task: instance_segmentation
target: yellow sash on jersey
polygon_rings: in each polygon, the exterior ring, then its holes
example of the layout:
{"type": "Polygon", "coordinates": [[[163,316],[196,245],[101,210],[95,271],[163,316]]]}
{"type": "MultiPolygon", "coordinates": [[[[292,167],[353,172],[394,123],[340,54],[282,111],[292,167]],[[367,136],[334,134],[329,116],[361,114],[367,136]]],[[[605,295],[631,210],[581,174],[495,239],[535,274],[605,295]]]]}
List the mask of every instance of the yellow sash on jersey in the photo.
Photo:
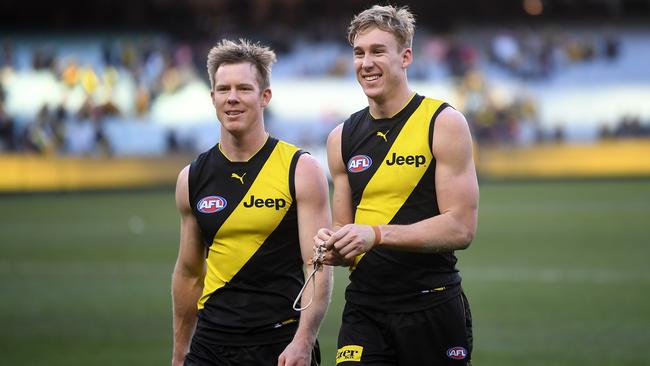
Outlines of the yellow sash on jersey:
{"type": "Polygon", "coordinates": [[[293,156],[298,149],[294,146],[280,141],[276,146],[242,200],[218,230],[209,249],[207,260],[207,272],[204,282],[203,292],[198,304],[198,308],[203,309],[205,303],[215,291],[224,286],[235,276],[260,247],[281,222],[292,203],[292,199],[289,188],[289,169],[293,156]],[[283,208],[269,207],[245,207],[244,203],[248,202],[252,194],[255,198],[270,199],[284,199],[286,203],[283,208]]]}
{"type": "MultiPolygon", "coordinates": [[[[358,224],[377,225],[388,224],[403,205],[422,178],[433,157],[429,143],[430,136],[429,131],[431,118],[444,102],[426,98],[406,122],[381,164],[364,189],[361,200],[356,210],[354,223],[358,224]],[[415,164],[394,164],[389,166],[386,161],[390,161],[393,154],[404,157],[422,155],[426,159],[426,163],[416,168],[415,164]]],[[[350,270],[354,270],[364,254],[357,256],[350,270]]]]}

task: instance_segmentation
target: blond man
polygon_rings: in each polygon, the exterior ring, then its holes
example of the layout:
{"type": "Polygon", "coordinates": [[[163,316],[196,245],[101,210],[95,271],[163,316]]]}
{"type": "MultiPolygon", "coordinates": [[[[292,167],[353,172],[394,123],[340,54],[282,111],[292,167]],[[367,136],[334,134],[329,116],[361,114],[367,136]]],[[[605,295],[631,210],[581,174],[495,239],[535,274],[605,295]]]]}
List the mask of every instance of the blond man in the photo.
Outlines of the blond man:
{"type": "Polygon", "coordinates": [[[211,87],[211,99],[221,126],[220,140],[214,147],[200,155],[180,172],[176,188],[176,204],[181,216],[180,246],[172,281],[174,329],[174,347],[172,365],[264,365],[299,366],[318,365],[320,357],[316,336],[331,296],[331,269],[326,267],[315,275],[315,293],[309,285],[302,298],[304,303],[314,300],[309,308],[299,314],[292,305],[305,280],[305,266],[312,257],[313,237],[320,226],[330,226],[327,180],[315,159],[294,146],[269,136],[265,129],[263,111],[271,100],[270,77],[275,55],[269,48],[243,40],[236,42],[223,40],[209,52],[207,66],[211,87]]]}
{"type": "Polygon", "coordinates": [[[346,290],[346,302],[338,342],[337,365],[465,365],[470,363],[472,344],[471,316],[458,271],[454,251],[465,249],[470,245],[476,230],[479,192],[472,154],[472,144],[468,125],[463,115],[442,101],[419,95],[408,86],[407,71],[413,60],[412,42],[415,28],[414,17],[408,9],[389,6],[374,6],[355,16],[349,27],[348,37],[353,49],[355,75],[368,100],[368,106],[354,114],[330,133],[327,144],[328,162],[334,185],[333,204],[334,229],[320,229],[315,244],[327,247],[326,264],[350,266],[350,283],[346,290]]]}

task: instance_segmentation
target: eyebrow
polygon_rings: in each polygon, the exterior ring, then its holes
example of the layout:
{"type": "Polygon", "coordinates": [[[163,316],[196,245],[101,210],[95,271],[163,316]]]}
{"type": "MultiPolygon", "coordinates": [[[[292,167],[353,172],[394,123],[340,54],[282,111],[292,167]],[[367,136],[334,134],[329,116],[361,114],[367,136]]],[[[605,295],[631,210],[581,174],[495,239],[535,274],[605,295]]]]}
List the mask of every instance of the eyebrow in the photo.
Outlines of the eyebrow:
{"type": "MultiPolygon", "coordinates": [[[[235,85],[235,87],[241,88],[242,87],[249,87],[253,88],[255,86],[251,83],[240,83],[235,85]]],[[[224,87],[230,87],[230,84],[221,84],[217,83],[215,86],[215,88],[224,87]]]]}
{"type": "MultiPolygon", "coordinates": [[[[378,43],[373,43],[375,44],[370,44],[368,48],[372,50],[374,49],[383,48],[387,48],[388,46],[384,44],[378,43]]],[[[359,46],[355,46],[353,49],[354,51],[359,50],[363,50],[363,48],[359,46]]]]}

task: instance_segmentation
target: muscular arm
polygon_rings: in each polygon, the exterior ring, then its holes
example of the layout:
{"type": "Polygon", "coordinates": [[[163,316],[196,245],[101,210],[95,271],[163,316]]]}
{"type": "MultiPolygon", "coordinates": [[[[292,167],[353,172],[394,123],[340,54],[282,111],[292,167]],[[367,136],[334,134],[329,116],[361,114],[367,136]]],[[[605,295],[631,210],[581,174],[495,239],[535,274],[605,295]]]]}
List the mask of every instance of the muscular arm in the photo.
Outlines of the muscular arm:
{"type": "Polygon", "coordinates": [[[353,222],[353,214],[351,188],[347,177],[346,166],[342,159],[341,150],[341,135],[343,125],[341,124],[334,129],[329,135],[327,143],[327,148],[328,164],[334,185],[334,189],[332,202],[333,218],[333,222],[334,230],[337,230],[344,226],[353,222]]]}
{"type": "MultiPolygon", "coordinates": [[[[346,166],[342,159],[341,150],[341,139],[343,123],[334,129],[328,137],[327,148],[328,165],[334,186],[332,200],[333,226],[332,231],[326,228],[319,230],[316,240],[326,242],[329,244],[328,248],[332,248],[330,238],[332,234],[348,224],[352,224],[354,219],[353,215],[352,198],[351,189],[347,175],[346,166]]],[[[340,265],[349,266],[352,262],[353,257],[344,258],[336,251],[330,251],[326,253],[324,263],[330,265],[340,265]]]]}
{"type": "Polygon", "coordinates": [[[440,215],[409,225],[384,225],[380,226],[382,237],[379,245],[399,249],[432,252],[442,252],[464,249],[468,247],[473,239],[477,225],[479,191],[476,173],[472,155],[472,143],[468,125],[465,119],[461,113],[451,108],[447,108],[439,116],[434,129],[433,154],[436,159],[435,185],[440,215]]]}
{"type": "MultiPolygon", "coordinates": [[[[315,159],[309,155],[305,154],[299,158],[296,169],[295,181],[299,234],[301,253],[305,267],[305,277],[311,272],[312,266],[308,265],[313,255],[313,238],[319,228],[331,226],[327,181],[322,170],[315,159]]],[[[309,302],[313,294],[313,301],[309,307],[301,313],[298,329],[292,341],[279,357],[279,365],[309,365],[309,361],[321,322],[325,315],[330,300],[332,289],[332,267],[325,266],[314,277],[316,291],[314,295],[312,285],[307,286],[300,301],[303,306],[309,302]]]]}
{"type": "MultiPolygon", "coordinates": [[[[432,152],[436,160],[435,184],[440,215],[409,225],[380,225],[381,241],[375,245],[375,234],[370,226],[349,224],[345,225],[327,240],[327,247],[334,248],[337,253],[347,260],[372,249],[374,245],[403,250],[425,252],[445,252],[467,248],[471,242],[476,231],[479,195],[477,178],[472,155],[472,144],[468,125],[462,114],[451,108],[447,108],[438,117],[435,127],[432,152]]],[[[341,166],[345,175],[345,167],[341,166]]]]}
{"type": "Polygon", "coordinates": [[[174,344],[172,365],[182,365],[186,354],[189,350],[190,341],[197,321],[197,303],[202,291],[205,271],[205,264],[200,235],[200,231],[191,209],[189,201],[188,184],[188,178],[189,166],[186,166],[179,174],[176,187],[176,205],[181,217],[179,253],[173,273],[172,282],[174,344]]]}

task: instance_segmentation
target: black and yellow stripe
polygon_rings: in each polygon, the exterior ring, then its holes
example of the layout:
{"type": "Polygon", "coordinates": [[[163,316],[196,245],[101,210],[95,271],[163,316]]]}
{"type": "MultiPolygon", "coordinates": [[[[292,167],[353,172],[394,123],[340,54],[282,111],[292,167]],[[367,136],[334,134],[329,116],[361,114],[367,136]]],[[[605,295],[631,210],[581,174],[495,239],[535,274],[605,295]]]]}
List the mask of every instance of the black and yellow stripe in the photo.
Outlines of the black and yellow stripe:
{"type": "Polygon", "coordinates": [[[202,294],[197,305],[199,309],[199,322],[197,326],[197,336],[222,344],[244,345],[267,342],[271,339],[289,340],[295,328],[298,315],[292,308],[293,297],[297,294],[304,281],[299,243],[294,186],[295,166],[302,151],[290,144],[270,138],[261,150],[247,162],[230,162],[216,147],[197,158],[190,168],[190,191],[191,203],[202,233],[206,249],[207,270],[202,294]],[[228,203],[221,212],[204,214],[197,210],[196,203],[206,196],[222,196],[228,203]]]}
{"type": "MultiPolygon", "coordinates": [[[[390,223],[425,174],[427,165],[431,165],[433,160],[428,137],[431,118],[443,103],[439,101],[424,102],[408,119],[394,139],[390,148],[370,180],[366,185],[359,203],[356,207],[354,221],[359,224],[377,225],[390,223]],[[397,156],[424,156],[425,164],[419,167],[414,164],[388,165],[397,156]]],[[[355,260],[356,265],[363,255],[359,255],[355,260]]]]}
{"type": "MultiPolygon", "coordinates": [[[[371,225],[392,224],[411,224],[438,215],[439,211],[435,187],[435,174],[436,162],[432,152],[432,135],[437,116],[449,105],[441,101],[415,95],[407,105],[393,117],[384,119],[374,119],[367,108],[354,114],[343,125],[341,146],[344,163],[359,155],[371,157],[373,163],[367,170],[359,172],[347,171],[351,189],[355,223],[371,225]]],[[[394,250],[379,247],[355,258],[346,295],[349,301],[386,311],[409,311],[425,305],[421,302],[422,294],[436,293],[430,290],[455,284],[460,281],[455,268],[456,259],[452,253],[440,254],[428,254],[394,250]]]]}
{"type": "Polygon", "coordinates": [[[208,270],[205,280],[203,293],[199,302],[199,310],[203,307],[210,295],[230,281],[261,246],[278,226],[288,211],[293,202],[289,187],[289,166],[292,157],[299,149],[281,142],[272,152],[254,181],[244,196],[244,200],[240,201],[218,230],[209,248],[207,259],[208,270]],[[284,207],[272,207],[262,206],[262,209],[255,207],[245,207],[249,199],[254,200],[281,200],[285,202],[284,207]],[[278,172],[287,172],[279,175],[278,172]]]}

